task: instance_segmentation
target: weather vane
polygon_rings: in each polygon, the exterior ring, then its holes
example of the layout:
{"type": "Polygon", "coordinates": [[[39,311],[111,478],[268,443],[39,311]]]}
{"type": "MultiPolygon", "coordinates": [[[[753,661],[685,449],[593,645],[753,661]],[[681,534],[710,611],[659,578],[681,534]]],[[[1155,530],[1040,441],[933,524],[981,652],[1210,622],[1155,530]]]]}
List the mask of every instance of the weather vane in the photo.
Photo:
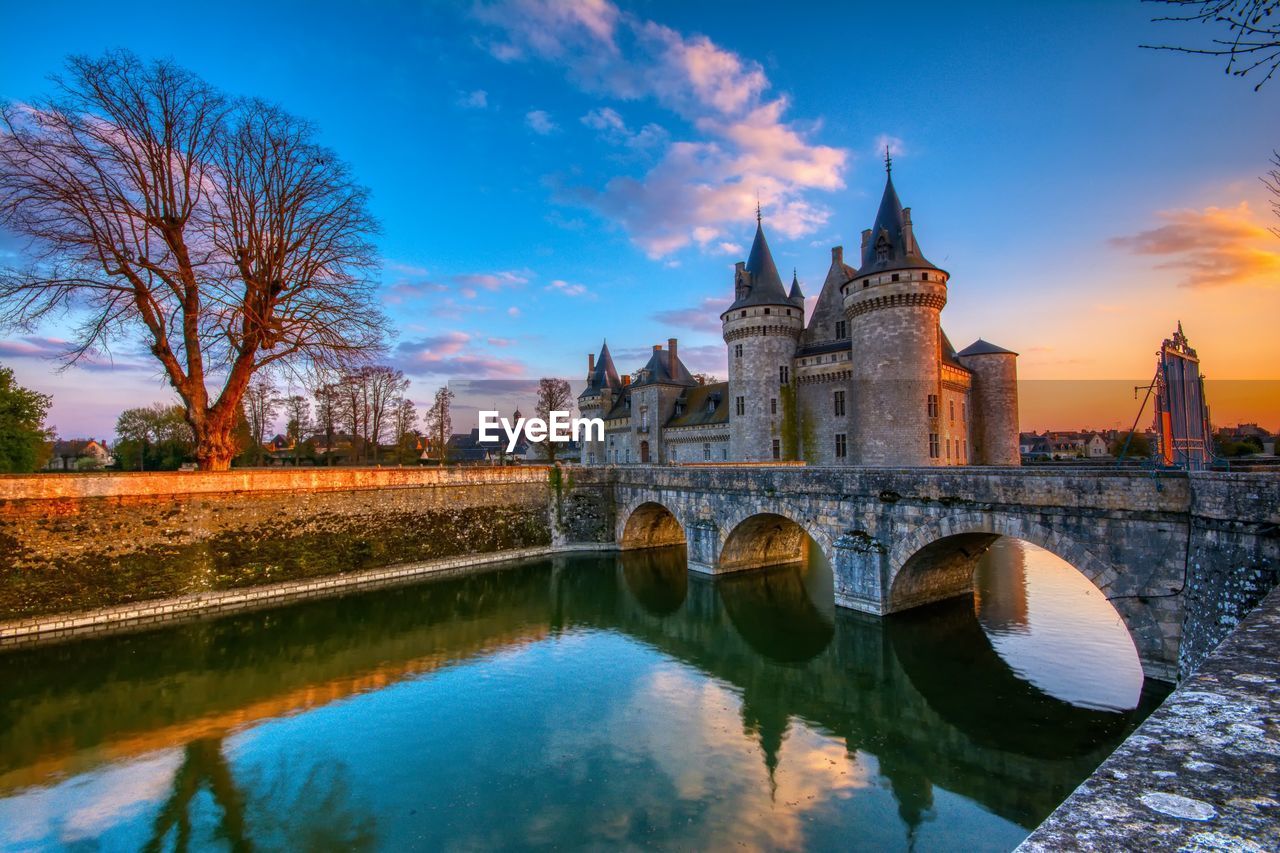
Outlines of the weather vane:
{"type": "Polygon", "coordinates": [[[885,145],[885,156],[886,170],[887,174],[891,174],[892,166],[892,162],[890,153],[890,149],[889,145],[885,145]]]}

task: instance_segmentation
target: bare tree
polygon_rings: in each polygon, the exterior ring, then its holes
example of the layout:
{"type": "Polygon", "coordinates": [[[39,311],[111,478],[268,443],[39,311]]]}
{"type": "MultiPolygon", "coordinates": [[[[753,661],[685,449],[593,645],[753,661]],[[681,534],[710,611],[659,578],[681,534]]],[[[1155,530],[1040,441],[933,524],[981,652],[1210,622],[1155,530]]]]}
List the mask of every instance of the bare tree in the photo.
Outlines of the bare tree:
{"type": "MultiPolygon", "coordinates": [[[[539,384],[535,412],[538,417],[549,423],[552,411],[570,411],[572,398],[568,381],[563,379],[549,378],[541,378],[539,384]]],[[[558,443],[547,438],[542,444],[542,452],[549,463],[555,463],[558,453],[558,443]]]]}
{"type": "Polygon", "coordinates": [[[0,224],[30,240],[30,267],[0,270],[0,324],[29,328],[50,315],[70,311],[81,321],[67,363],[114,342],[141,337],[181,398],[196,441],[196,460],[203,471],[227,469],[236,450],[235,429],[242,398],[256,370],[278,363],[342,367],[362,361],[382,346],[384,325],[373,294],[376,253],[370,237],[376,230],[364,189],[354,183],[345,164],[316,142],[313,126],[257,99],[230,99],[193,74],[166,61],[145,65],[130,53],[116,51],[100,58],[72,57],[52,99],[0,107],[0,224]]]}
{"type": "Polygon", "coordinates": [[[295,446],[305,440],[307,434],[312,428],[310,401],[305,396],[294,394],[284,399],[282,403],[286,420],[286,436],[295,446]]]}
{"type": "Polygon", "coordinates": [[[447,445],[450,437],[452,428],[451,415],[451,403],[455,396],[453,391],[446,384],[437,390],[432,405],[425,414],[426,429],[429,441],[436,451],[439,460],[442,465],[448,461],[447,445]]]}
{"type": "Polygon", "coordinates": [[[242,402],[254,446],[253,459],[255,464],[261,465],[264,457],[264,445],[267,439],[267,434],[276,418],[280,403],[276,390],[269,378],[259,375],[252,380],[245,392],[242,402]]]}
{"type": "MultiPolygon", "coordinates": [[[[378,462],[378,447],[384,442],[388,428],[394,425],[393,416],[395,404],[408,389],[410,383],[401,370],[382,365],[378,365],[365,369],[365,380],[367,388],[368,422],[374,462],[378,462]]],[[[398,444],[399,435],[394,437],[398,444]]]]}
{"type": "Polygon", "coordinates": [[[341,397],[337,383],[320,381],[312,391],[315,401],[316,428],[325,435],[325,463],[332,466],[334,458],[335,431],[338,422],[341,397]]]}
{"type": "Polygon", "coordinates": [[[1214,34],[1205,47],[1194,47],[1167,45],[1142,45],[1146,48],[1226,58],[1225,73],[1244,78],[1256,71],[1263,75],[1254,87],[1255,92],[1271,79],[1280,67],[1280,0],[1144,0],[1177,8],[1180,12],[1154,18],[1156,22],[1196,23],[1207,26],[1214,34]]]}
{"type": "MultiPolygon", "coordinates": [[[[1272,167],[1261,180],[1272,195],[1272,208],[1275,215],[1280,219],[1280,151],[1273,151],[1271,162],[1272,167]]],[[[1273,226],[1270,230],[1280,238],[1280,226],[1273,226]]]]}
{"type": "Polygon", "coordinates": [[[407,397],[400,397],[392,402],[391,408],[393,423],[394,442],[396,446],[398,458],[401,463],[408,461],[416,462],[420,453],[419,438],[416,431],[417,423],[417,412],[415,403],[407,397]]]}

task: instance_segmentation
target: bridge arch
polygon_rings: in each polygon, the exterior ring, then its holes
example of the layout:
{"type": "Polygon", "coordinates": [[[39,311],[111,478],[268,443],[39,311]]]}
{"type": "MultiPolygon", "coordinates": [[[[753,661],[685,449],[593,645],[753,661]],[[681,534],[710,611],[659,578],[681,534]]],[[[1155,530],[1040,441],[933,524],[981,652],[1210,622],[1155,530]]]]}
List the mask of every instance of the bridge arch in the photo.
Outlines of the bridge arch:
{"type": "Polygon", "coordinates": [[[797,514],[780,507],[767,507],[760,511],[746,511],[733,515],[721,528],[724,532],[721,544],[717,568],[721,573],[802,561],[808,556],[808,548],[816,546],[825,556],[829,551],[825,533],[797,519],[797,514]]]}
{"type": "Polygon", "coordinates": [[[971,591],[976,564],[992,543],[1002,536],[1023,540],[1049,551],[1076,569],[1102,593],[1124,622],[1145,671],[1165,677],[1168,662],[1164,635],[1153,611],[1143,600],[1135,597],[1111,599],[1111,591],[1119,575],[1118,569],[1066,534],[1030,520],[998,513],[958,512],[919,525],[895,544],[888,555],[886,612],[897,612],[971,591]]]}
{"type": "Polygon", "coordinates": [[[673,511],[661,502],[645,499],[630,507],[624,512],[619,514],[620,524],[617,540],[620,549],[629,550],[686,544],[686,536],[684,526],[673,511]]]}

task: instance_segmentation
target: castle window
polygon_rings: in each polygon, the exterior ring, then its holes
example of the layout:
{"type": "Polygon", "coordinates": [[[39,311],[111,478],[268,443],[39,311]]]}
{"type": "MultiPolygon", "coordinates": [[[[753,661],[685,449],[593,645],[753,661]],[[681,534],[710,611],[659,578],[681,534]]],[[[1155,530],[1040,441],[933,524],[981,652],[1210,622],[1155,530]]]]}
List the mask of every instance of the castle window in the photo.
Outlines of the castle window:
{"type": "Polygon", "coordinates": [[[791,311],[791,309],[786,309],[786,315],[788,316],[792,316],[791,311]]]}
{"type": "Polygon", "coordinates": [[[842,390],[836,390],[833,395],[834,416],[844,416],[846,412],[845,409],[845,392],[842,390]]]}
{"type": "Polygon", "coordinates": [[[722,448],[722,460],[727,461],[728,459],[728,451],[727,447],[722,448]]]}
{"type": "Polygon", "coordinates": [[[886,235],[882,233],[875,246],[875,255],[877,263],[890,259],[891,248],[886,235]]]}
{"type": "Polygon", "coordinates": [[[630,448],[628,447],[625,451],[625,462],[628,463],[630,462],[630,448]]]}
{"type": "Polygon", "coordinates": [[[862,285],[864,289],[868,287],[869,285],[869,279],[864,279],[862,285]]]}
{"type": "Polygon", "coordinates": [[[894,282],[898,282],[900,279],[900,275],[896,273],[892,274],[891,279],[894,282]]]}
{"type": "Polygon", "coordinates": [[[967,462],[967,440],[962,440],[962,460],[967,462]]]}
{"type": "Polygon", "coordinates": [[[748,315],[746,310],[742,310],[740,315],[743,319],[744,318],[748,315]]]}
{"type": "Polygon", "coordinates": [[[951,447],[952,443],[949,437],[946,441],[946,457],[949,461],[951,458],[951,447]]]}
{"type": "Polygon", "coordinates": [[[939,418],[939,396],[935,394],[929,394],[927,398],[927,416],[930,418],[939,418]]]}
{"type": "Polygon", "coordinates": [[[843,459],[847,457],[847,443],[846,434],[842,433],[835,434],[835,457],[843,459]]]}
{"type": "Polygon", "coordinates": [[[647,407],[641,407],[640,412],[640,426],[642,432],[647,432],[649,424],[648,421],[648,411],[647,407]]]}
{"type": "Polygon", "coordinates": [[[704,461],[711,461],[711,447],[710,443],[703,443],[703,451],[704,461]]]}
{"type": "Polygon", "coordinates": [[[741,358],[743,355],[743,344],[735,344],[735,358],[741,358]]]}
{"type": "Polygon", "coordinates": [[[781,460],[780,443],[780,439],[772,439],[772,458],[775,460],[781,460]]]}
{"type": "Polygon", "coordinates": [[[954,423],[955,421],[955,401],[952,399],[949,403],[949,417],[951,422],[954,423]]]}
{"type": "Polygon", "coordinates": [[[967,404],[962,401],[961,414],[961,418],[962,422],[967,422],[967,404]]]}
{"type": "Polygon", "coordinates": [[[777,398],[771,398],[770,402],[771,414],[776,415],[777,413],[777,398]]]}
{"type": "Polygon", "coordinates": [[[836,338],[843,338],[847,336],[847,321],[841,320],[836,322],[836,338]]]}
{"type": "Polygon", "coordinates": [[[921,277],[921,279],[925,281],[929,280],[929,273],[927,272],[922,272],[921,277]]]}
{"type": "Polygon", "coordinates": [[[789,366],[783,365],[779,367],[779,377],[781,386],[789,384],[789,366]]]}
{"type": "Polygon", "coordinates": [[[940,457],[940,450],[939,435],[936,433],[930,433],[928,438],[929,444],[929,457],[935,459],[940,457]]]}
{"type": "Polygon", "coordinates": [[[735,398],[735,410],[737,416],[745,416],[745,396],[739,396],[735,398]]]}
{"type": "Polygon", "coordinates": [[[671,449],[671,461],[673,462],[677,461],[677,447],[673,445],[671,449]]]}
{"type": "Polygon", "coordinates": [[[763,314],[768,315],[771,313],[771,309],[769,308],[764,308],[763,314]]]}

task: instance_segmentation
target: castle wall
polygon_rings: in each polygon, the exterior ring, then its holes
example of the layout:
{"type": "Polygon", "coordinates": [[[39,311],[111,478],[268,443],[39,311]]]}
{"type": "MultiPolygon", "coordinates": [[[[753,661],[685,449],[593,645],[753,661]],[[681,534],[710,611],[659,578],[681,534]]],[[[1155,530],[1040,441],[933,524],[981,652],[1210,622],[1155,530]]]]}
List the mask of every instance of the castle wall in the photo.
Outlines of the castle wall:
{"type": "Polygon", "coordinates": [[[794,394],[794,358],[797,339],[803,327],[803,313],[799,308],[783,306],[754,306],[734,312],[724,321],[724,338],[728,346],[730,422],[730,459],[737,461],[765,461],[773,459],[773,441],[778,440],[786,459],[784,425],[790,408],[794,419],[794,397],[788,402],[788,396],[794,394]],[[783,388],[780,370],[785,366],[790,382],[783,388]],[[742,356],[737,355],[736,347],[741,344],[742,356]],[[743,415],[737,414],[741,400],[743,415]]]}

